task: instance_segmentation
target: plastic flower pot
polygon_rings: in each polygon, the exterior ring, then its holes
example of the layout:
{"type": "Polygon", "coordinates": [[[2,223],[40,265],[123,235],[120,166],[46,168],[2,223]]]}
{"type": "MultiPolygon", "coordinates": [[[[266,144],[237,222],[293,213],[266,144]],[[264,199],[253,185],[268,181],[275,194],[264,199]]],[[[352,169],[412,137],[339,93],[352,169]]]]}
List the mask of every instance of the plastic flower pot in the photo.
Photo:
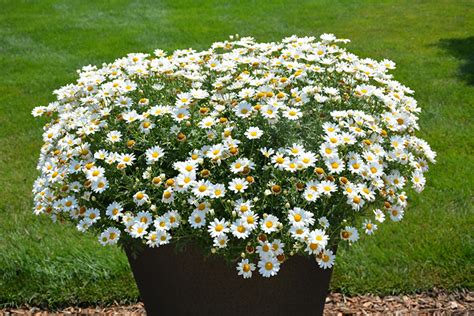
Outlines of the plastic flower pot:
{"type": "Polygon", "coordinates": [[[194,246],[188,246],[185,251],[177,252],[173,244],[156,248],[145,248],[141,252],[132,254],[130,250],[126,251],[141,297],[148,315],[154,316],[159,315],[322,315],[332,273],[332,269],[320,269],[314,259],[309,257],[297,256],[292,257],[283,263],[282,268],[276,277],[265,278],[255,273],[250,279],[244,279],[236,273],[234,266],[228,264],[219,256],[204,257],[199,248],[194,246]]]}

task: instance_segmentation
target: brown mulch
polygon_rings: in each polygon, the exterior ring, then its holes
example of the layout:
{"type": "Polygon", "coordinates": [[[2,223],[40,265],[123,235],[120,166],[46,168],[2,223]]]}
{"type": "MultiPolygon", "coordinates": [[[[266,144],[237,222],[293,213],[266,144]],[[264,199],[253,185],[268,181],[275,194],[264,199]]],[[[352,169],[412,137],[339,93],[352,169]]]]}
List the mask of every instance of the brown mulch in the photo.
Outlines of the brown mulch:
{"type": "MultiPolygon", "coordinates": [[[[420,294],[397,296],[387,296],[383,297],[368,295],[349,297],[339,293],[331,293],[326,300],[325,315],[395,315],[399,316],[406,315],[474,315],[474,292],[470,291],[461,291],[450,293],[435,290],[435,291],[420,294]]],[[[132,316],[145,315],[145,311],[141,302],[137,304],[126,306],[92,307],[88,308],[70,307],[60,311],[48,312],[34,307],[30,308],[8,308],[0,310],[1,314],[6,316],[17,315],[45,316],[80,315],[123,315],[132,316]]]]}

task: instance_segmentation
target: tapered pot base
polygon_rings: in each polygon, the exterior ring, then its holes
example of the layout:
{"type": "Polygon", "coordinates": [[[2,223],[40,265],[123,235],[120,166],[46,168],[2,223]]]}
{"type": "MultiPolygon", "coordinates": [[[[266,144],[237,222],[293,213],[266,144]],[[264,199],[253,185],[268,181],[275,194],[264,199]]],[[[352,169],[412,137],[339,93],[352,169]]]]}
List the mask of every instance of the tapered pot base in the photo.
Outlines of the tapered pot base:
{"type": "Polygon", "coordinates": [[[199,248],[188,246],[184,252],[176,252],[174,245],[168,245],[157,248],[146,248],[137,255],[133,255],[127,250],[127,255],[148,316],[188,315],[322,315],[330,281],[332,269],[322,270],[313,259],[301,256],[295,256],[283,263],[277,276],[268,278],[261,277],[256,270],[251,279],[245,279],[237,275],[237,271],[234,266],[227,265],[222,258],[215,256],[205,258],[199,248]]]}

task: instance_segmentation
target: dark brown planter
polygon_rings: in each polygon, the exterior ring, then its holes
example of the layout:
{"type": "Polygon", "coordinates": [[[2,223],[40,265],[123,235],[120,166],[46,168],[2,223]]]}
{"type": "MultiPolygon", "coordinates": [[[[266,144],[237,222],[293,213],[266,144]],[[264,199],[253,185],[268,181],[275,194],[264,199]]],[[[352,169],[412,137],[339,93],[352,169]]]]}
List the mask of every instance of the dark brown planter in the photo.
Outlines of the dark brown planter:
{"type": "Polygon", "coordinates": [[[174,245],[166,245],[155,249],[147,248],[134,257],[128,250],[127,255],[148,316],[184,315],[322,315],[330,281],[332,269],[324,270],[319,268],[314,259],[300,256],[292,257],[283,264],[277,276],[269,278],[262,278],[256,271],[250,280],[237,275],[236,267],[226,264],[218,255],[205,258],[199,248],[188,246],[184,252],[176,252],[174,245]]]}

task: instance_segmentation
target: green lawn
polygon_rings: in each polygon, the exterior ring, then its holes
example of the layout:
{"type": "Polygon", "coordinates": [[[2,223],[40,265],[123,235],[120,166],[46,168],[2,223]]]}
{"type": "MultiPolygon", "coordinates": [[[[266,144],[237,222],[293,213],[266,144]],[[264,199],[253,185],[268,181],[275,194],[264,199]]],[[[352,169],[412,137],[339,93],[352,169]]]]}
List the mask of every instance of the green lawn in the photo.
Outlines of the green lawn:
{"type": "Polygon", "coordinates": [[[379,59],[388,58],[397,62],[396,78],[416,91],[416,96],[422,108],[420,136],[426,139],[438,153],[438,163],[429,171],[427,188],[420,196],[412,195],[411,204],[404,222],[384,224],[374,237],[366,238],[349,251],[340,250],[332,286],[333,290],[353,294],[370,292],[379,294],[415,292],[435,287],[448,289],[473,288],[474,272],[473,150],[474,86],[474,3],[470,1],[399,1],[274,1],[176,1],[49,1],[0,0],[0,306],[28,304],[56,307],[72,304],[89,304],[137,301],[137,291],[124,254],[118,248],[101,247],[93,236],[84,236],[68,225],[52,224],[49,219],[33,216],[31,209],[31,187],[36,175],[35,166],[41,144],[42,121],[33,119],[30,114],[32,108],[53,101],[52,90],[75,80],[75,70],[83,65],[109,62],[130,52],[151,52],[156,48],[171,50],[190,47],[201,49],[234,33],[254,36],[260,41],[274,41],[290,35],[318,35],[327,31],[351,39],[349,49],[360,55],[379,59]]]}

